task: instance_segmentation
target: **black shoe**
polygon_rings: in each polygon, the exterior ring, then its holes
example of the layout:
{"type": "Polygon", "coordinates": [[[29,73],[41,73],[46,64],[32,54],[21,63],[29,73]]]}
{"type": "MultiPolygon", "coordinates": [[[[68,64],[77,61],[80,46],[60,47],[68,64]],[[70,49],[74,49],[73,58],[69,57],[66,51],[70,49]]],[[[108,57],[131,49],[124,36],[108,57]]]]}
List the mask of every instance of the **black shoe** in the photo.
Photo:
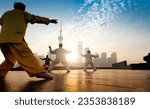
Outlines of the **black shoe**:
{"type": "Polygon", "coordinates": [[[0,75],[0,80],[4,80],[5,78],[5,76],[0,75]]]}
{"type": "Polygon", "coordinates": [[[42,72],[35,75],[37,76],[35,77],[39,78],[43,78],[47,80],[52,80],[54,78],[46,72],[42,72]]]}
{"type": "Polygon", "coordinates": [[[67,70],[67,73],[71,72],[69,71],[71,70],[67,70]]]}
{"type": "Polygon", "coordinates": [[[83,70],[86,72],[88,70],[83,70]]]}

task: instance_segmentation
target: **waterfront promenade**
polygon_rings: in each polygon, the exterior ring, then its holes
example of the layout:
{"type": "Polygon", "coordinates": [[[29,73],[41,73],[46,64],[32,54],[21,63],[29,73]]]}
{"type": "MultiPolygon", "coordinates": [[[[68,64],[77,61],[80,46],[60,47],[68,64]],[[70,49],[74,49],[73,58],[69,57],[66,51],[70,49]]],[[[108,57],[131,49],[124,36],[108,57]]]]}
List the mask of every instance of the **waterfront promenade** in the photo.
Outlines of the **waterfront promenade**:
{"type": "Polygon", "coordinates": [[[94,72],[91,70],[87,71],[89,72],[85,72],[82,70],[71,70],[71,72],[66,74],[65,70],[54,70],[52,75],[54,76],[54,80],[47,81],[33,77],[34,78],[30,78],[25,71],[10,71],[7,75],[5,79],[6,80],[0,80],[0,91],[3,92],[150,92],[150,70],[120,70],[104,69],[100,69],[94,72]]]}

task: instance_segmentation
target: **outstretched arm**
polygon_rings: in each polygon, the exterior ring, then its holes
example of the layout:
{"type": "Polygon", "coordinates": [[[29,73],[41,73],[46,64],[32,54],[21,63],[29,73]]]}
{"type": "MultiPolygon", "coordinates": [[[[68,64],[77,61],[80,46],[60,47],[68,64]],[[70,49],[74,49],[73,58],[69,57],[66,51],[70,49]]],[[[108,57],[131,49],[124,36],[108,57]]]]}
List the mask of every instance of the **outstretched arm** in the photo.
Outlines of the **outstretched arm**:
{"type": "Polygon", "coordinates": [[[73,51],[66,50],[66,53],[69,54],[73,51]]]}
{"type": "Polygon", "coordinates": [[[51,46],[49,46],[49,51],[51,54],[55,54],[55,51],[52,50],[51,46]]]}
{"type": "Polygon", "coordinates": [[[81,53],[80,54],[80,55],[84,57],[86,56],[81,53]]]}
{"type": "Polygon", "coordinates": [[[99,57],[99,55],[91,55],[95,58],[99,57]]]}
{"type": "Polygon", "coordinates": [[[43,60],[45,59],[41,58],[39,59],[43,60]]]}
{"type": "Polygon", "coordinates": [[[50,59],[49,57],[49,61],[53,61],[50,59]]]}
{"type": "Polygon", "coordinates": [[[34,24],[35,23],[44,24],[48,25],[50,23],[55,23],[56,24],[57,23],[57,19],[50,19],[48,18],[35,15],[25,12],[24,17],[25,17],[25,21],[28,23],[34,24]]]}

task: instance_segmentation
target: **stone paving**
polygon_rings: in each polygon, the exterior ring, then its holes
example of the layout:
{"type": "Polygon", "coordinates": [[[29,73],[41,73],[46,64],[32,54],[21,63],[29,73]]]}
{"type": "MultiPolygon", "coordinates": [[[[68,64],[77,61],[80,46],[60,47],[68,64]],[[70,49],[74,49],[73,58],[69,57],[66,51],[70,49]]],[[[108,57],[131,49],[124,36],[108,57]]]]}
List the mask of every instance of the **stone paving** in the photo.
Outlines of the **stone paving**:
{"type": "Polygon", "coordinates": [[[43,80],[44,79],[40,79],[33,77],[31,79],[25,71],[10,71],[7,75],[5,79],[6,80],[0,80],[0,91],[3,92],[150,92],[150,70],[120,70],[104,69],[100,69],[94,72],[91,70],[87,71],[89,72],[85,72],[82,70],[71,70],[71,72],[66,74],[65,70],[54,70],[52,74],[54,77],[54,79],[49,81],[43,80]]]}

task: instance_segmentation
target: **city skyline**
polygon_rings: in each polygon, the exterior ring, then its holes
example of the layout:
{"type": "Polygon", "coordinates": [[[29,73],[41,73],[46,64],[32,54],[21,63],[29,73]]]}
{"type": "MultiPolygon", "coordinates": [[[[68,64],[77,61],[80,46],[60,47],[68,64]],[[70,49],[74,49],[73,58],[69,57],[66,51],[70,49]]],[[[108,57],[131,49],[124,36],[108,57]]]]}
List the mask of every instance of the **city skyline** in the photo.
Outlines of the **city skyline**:
{"type": "MultiPolygon", "coordinates": [[[[114,64],[118,62],[117,59],[118,61],[117,56],[117,52],[112,52],[109,56],[107,52],[103,52],[99,53],[96,52],[91,54],[98,56],[98,57],[92,59],[95,66],[98,67],[112,67],[112,64],[114,64]]],[[[70,64],[70,66],[77,67],[83,67],[85,62],[84,57],[83,57],[79,54],[86,54],[87,50],[89,50],[91,49],[87,47],[83,50],[82,46],[82,42],[80,42],[79,41],[78,46],[80,46],[81,48],[78,47],[78,51],[76,59],[70,59],[72,58],[68,56],[70,55],[66,55],[67,60],[70,64]]],[[[40,60],[40,58],[45,58],[45,55],[38,55],[36,52],[35,55],[37,57],[41,64],[45,63],[44,62],[43,60],[40,60]]],[[[56,56],[52,54],[49,52],[47,52],[47,54],[51,60],[55,60],[56,56]]],[[[61,66],[61,64],[58,64],[58,66],[61,66]]],[[[123,60],[121,61],[125,61],[127,60],[123,60]]]]}
{"type": "MultiPolygon", "coordinates": [[[[46,0],[40,0],[36,1],[30,0],[17,0],[17,1],[25,3],[27,7],[27,11],[33,14],[58,19],[58,24],[56,25],[51,24],[47,26],[43,25],[28,25],[28,27],[25,38],[33,52],[38,54],[43,55],[47,54],[49,44],[53,48],[57,48],[59,43],[58,38],[60,30],[60,24],[62,19],[63,23],[63,34],[62,32],[64,48],[72,51],[72,56],[76,57],[77,51],[76,47],[78,42],[83,42],[83,48],[89,47],[92,53],[98,52],[96,53],[107,52],[109,56],[109,54],[115,51],[118,55],[118,61],[126,60],[130,63],[138,63],[143,62],[143,56],[147,55],[149,51],[150,43],[149,44],[150,38],[149,36],[150,32],[150,0],[111,0],[113,1],[105,0],[46,0]]],[[[1,9],[0,10],[0,16],[5,12],[12,9],[13,7],[14,0],[0,0],[1,4],[0,5],[1,9]]],[[[4,59],[1,52],[0,54],[0,62],[4,59]]]]}

